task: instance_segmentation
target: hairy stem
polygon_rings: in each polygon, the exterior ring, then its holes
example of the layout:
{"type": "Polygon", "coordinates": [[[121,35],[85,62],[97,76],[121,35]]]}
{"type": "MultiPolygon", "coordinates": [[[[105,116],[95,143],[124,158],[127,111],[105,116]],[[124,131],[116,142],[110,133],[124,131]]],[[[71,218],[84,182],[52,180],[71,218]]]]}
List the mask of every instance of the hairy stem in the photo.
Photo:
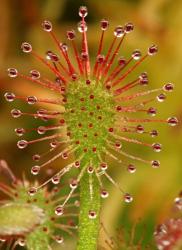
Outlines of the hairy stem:
{"type": "Polygon", "coordinates": [[[93,191],[92,200],[90,196],[89,181],[89,174],[85,173],[80,183],[80,205],[79,226],[79,239],[78,243],[77,250],[96,250],[97,248],[97,243],[99,231],[100,221],[100,207],[101,203],[100,192],[100,187],[96,176],[93,173],[92,180],[93,191]],[[94,219],[89,218],[88,214],[90,210],[96,212],[97,217],[94,219]]]}

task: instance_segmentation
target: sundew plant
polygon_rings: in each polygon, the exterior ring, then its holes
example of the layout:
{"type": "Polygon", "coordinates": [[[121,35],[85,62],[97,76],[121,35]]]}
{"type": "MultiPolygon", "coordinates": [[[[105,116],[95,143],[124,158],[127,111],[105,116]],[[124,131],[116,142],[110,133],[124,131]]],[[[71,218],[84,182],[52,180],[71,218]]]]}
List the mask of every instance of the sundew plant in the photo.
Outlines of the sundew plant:
{"type": "Polygon", "coordinates": [[[173,212],[173,216],[169,218],[164,222],[162,224],[158,225],[154,233],[154,235],[157,247],[160,250],[171,250],[175,249],[177,250],[182,248],[182,194],[180,191],[180,194],[174,199],[173,212]]]}
{"type": "Polygon", "coordinates": [[[65,199],[64,195],[61,194],[60,189],[56,186],[48,190],[47,186],[43,188],[33,196],[30,189],[29,194],[27,191],[32,185],[28,179],[23,176],[21,180],[17,178],[4,160],[0,160],[0,170],[1,174],[6,175],[12,184],[8,186],[5,182],[0,182],[0,189],[8,198],[1,200],[0,213],[0,219],[1,223],[0,228],[0,247],[6,246],[9,249],[15,249],[17,245],[22,247],[26,246],[29,249],[33,250],[44,249],[51,249],[51,243],[55,242],[59,244],[64,244],[64,234],[69,234],[72,238],[77,230],[76,220],[78,216],[77,209],[79,202],[76,198],[79,196],[76,194],[70,198],[70,202],[65,207],[65,213],[61,218],[56,216],[54,212],[54,206],[65,199]]]}
{"type": "Polygon", "coordinates": [[[51,96],[39,97],[39,93],[35,93],[35,96],[21,96],[8,92],[5,95],[6,100],[10,102],[20,100],[34,106],[43,104],[50,105],[50,110],[43,108],[35,109],[35,112],[31,113],[18,109],[12,109],[11,114],[14,118],[27,116],[40,121],[40,125],[31,128],[24,128],[20,127],[15,129],[17,135],[24,138],[17,142],[18,148],[22,150],[36,143],[50,141],[50,151],[43,154],[36,153],[33,157],[35,164],[31,169],[32,175],[37,175],[59,158],[64,160],[73,159],[49,179],[39,185],[31,186],[28,192],[31,196],[35,195],[52,182],[56,184],[69,172],[73,169],[77,169],[77,175],[70,180],[70,190],[65,199],[53,208],[57,217],[64,216],[66,206],[79,186],[80,200],[77,250],[92,250],[97,249],[97,242],[100,225],[101,200],[108,197],[109,193],[102,180],[106,179],[114,185],[121,193],[121,202],[132,203],[133,197],[116,182],[108,172],[109,166],[106,159],[111,159],[131,173],[136,172],[135,161],[141,162],[155,169],[159,167],[160,163],[156,158],[148,159],[127,151],[127,144],[136,144],[140,147],[146,147],[155,152],[161,152],[162,146],[158,141],[154,141],[159,134],[155,128],[160,122],[172,126],[177,125],[178,121],[176,117],[155,119],[157,111],[155,107],[151,106],[153,102],[163,102],[166,98],[166,94],[172,91],[174,87],[173,83],[166,83],[156,89],[149,89],[148,85],[149,81],[147,73],[143,72],[134,76],[134,71],[147,59],[155,55],[158,51],[158,47],[151,44],[143,54],[137,49],[127,58],[120,56],[120,49],[124,50],[124,43],[134,29],[134,25],[130,23],[115,27],[113,34],[113,38],[110,45],[104,42],[105,34],[109,28],[109,21],[103,18],[100,23],[100,32],[98,29],[98,49],[94,60],[90,60],[89,52],[92,48],[91,43],[88,48],[86,18],[88,14],[87,6],[80,6],[79,11],[80,21],[77,26],[78,31],[68,30],[66,34],[69,46],[61,41],[55,33],[51,22],[47,20],[42,22],[42,28],[53,41],[53,49],[46,51],[45,55],[39,55],[29,42],[23,42],[21,48],[24,53],[29,54],[36,59],[38,63],[44,64],[48,71],[52,72],[52,77],[48,78],[44,77],[37,69],[33,69],[27,74],[22,73],[18,68],[8,68],[8,75],[12,78],[19,77],[50,90],[51,96]],[[40,136],[36,139],[30,140],[26,139],[27,132],[35,132],[40,136]],[[136,135],[151,137],[151,143],[136,139],[136,135]],[[45,162],[43,157],[51,152],[56,153],[45,162]],[[76,38],[81,34],[81,48],[77,45],[76,38]],[[145,124],[151,124],[151,130],[145,128],[145,124]],[[51,98],[54,91],[56,98],[51,98]]]}

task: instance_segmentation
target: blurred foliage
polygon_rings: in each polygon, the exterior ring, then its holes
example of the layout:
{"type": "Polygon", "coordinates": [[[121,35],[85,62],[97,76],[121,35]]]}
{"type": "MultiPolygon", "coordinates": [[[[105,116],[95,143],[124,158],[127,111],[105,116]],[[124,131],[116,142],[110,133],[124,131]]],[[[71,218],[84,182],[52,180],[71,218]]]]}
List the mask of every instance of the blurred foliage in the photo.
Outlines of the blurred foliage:
{"type": "MultiPolygon", "coordinates": [[[[47,91],[37,88],[32,84],[19,79],[12,80],[7,77],[6,71],[7,67],[16,67],[26,72],[35,67],[46,73],[45,68],[37,64],[33,59],[22,54],[19,48],[22,41],[30,41],[35,49],[43,53],[53,46],[48,36],[42,30],[40,26],[42,20],[47,19],[52,21],[60,39],[65,40],[65,31],[75,26],[79,19],[76,11],[80,5],[86,4],[90,10],[88,18],[89,26],[88,32],[91,57],[96,53],[99,36],[99,19],[106,18],[110,20],[110,29],[106,36],[105,47],[111,42],[113,26],[130,21],[135,24],[135,31],[128,36],[121,50],[120,55],[128,56],[136,47],[144,52],[151,43],[156,43],[159,47],[158,55],[144,63],[137,72],[144,70],[149,73],[150,81],[150,88],[161,86],[165,82],[170,81],[175,83],[175,92],[167,97],[166,102],[156,106],[159,111],[157,116],[165,118],[172,115],[177,116],[180,121],[182,117],[181,96],[182,89],[181,80],[182,74],[181,70],[182,60],[182,31],[181,27],[182,9],[182,0],[109,0],[105,1],[87,0],[83,1],[67,0],[33,0],[29,1],[23,0],[0,0],[1,19],[0,26],[1,31],[0,48],[0,88],[1,94],[0,103],[1,107],[0,126],[0,156],[8,161],[10,165],[15,166],[15,171],[20,177],[25,171],[28,176],[32,165],[31,156],[35,152],[42,151],[44,146],[37,146],[28,148],[24,151],[18,150],[16,146],[16,137],[13,130],[17,127],[36,127],[35,121],[28,118],[12,119],[9,113],[13,107],[18,107],[23,110],[27,110],[27,105],[19,102],[8,105],[4,100],[3,96],[6,91],[10,91],[24,95],[40,92],[40,96],[50,95],[47,91]]],[[[161,168],[156,170],[137,162],[137,171],[133,176],[126,172],[114,161],[111,173],[126,191],[133,193],[135,198],[131,205],[124,205],[118,191],[109,186],[110,196],[103,206],[102,220],[109,233],[113,235],[116,228],[121,226],[128,230],[134,222],[140,218],[146,226],[145,243],[150,242],[155,225],[161,222],[169,216],[171,205],[175,196],[181,188],[182,178],[182,156],[181,152],[182,142],[181,122],[174,130],[164,125],[158,126],[160,133],[158,140],[164,145],[163,150],[157,157],[161,162],[161,168]]],[[[156,153],[146,151],[140,147],[136,147],[135,154],[151,159],[156,158],[156,153]]],[[[62,161],[53,163],[52,167],[64,166],[62,161]]],[[[127,152],[133,152],[133,148],[128,144],[127,152]]],[[[101,233],[100,241],[104,244],[104,238],[101,233]]]]}

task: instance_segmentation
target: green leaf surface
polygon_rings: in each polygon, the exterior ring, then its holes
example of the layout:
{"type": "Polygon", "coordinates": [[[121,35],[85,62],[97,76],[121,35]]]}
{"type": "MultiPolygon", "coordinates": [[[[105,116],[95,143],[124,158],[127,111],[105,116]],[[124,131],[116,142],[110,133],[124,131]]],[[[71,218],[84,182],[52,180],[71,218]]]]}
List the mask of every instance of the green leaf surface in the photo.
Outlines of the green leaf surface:
{"type": "Polygon", "coordinates": [[[35,206],[30,205],[26,204],[21,204],[9,203],[0,207],[0,236],[4,236],[23,235],[31,232],[32,231],[39,225],[44,221],[44,215],[43,210],[35,206]]]}

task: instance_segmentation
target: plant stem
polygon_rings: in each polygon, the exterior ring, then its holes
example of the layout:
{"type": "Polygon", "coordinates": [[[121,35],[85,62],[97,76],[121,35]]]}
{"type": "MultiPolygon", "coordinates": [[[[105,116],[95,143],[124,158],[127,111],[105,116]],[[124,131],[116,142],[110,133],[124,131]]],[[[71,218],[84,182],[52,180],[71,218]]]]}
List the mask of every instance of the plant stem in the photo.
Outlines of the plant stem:
{"type": "Polygon", "coordinates": [[[91,200],[90,194],[89,181],[89,174],[86,172],[82,178],[80,182],[80,205],[79,226],[79,238],[78,243],[77,250],[96,250],[100,224],[100,205],[101,207],[100,188],[99,183],[97,178],[94,173],[92,177],[93,195],[91,200]],[[97,213],[95,214],[98,216],[94,219],[89,218],[88,214],[89,214],[90,209],[97,213]]]}

